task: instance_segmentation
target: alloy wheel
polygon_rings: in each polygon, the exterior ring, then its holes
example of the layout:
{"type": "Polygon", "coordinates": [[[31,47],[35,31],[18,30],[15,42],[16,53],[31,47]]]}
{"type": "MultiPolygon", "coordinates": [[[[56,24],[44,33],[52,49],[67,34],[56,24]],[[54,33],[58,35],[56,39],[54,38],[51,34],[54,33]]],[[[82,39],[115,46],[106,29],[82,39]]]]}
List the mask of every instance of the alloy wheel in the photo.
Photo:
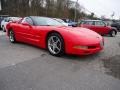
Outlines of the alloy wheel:
{"type": "Polygon", "coordinates": [[[14,35],[13,31],[10,31],[9,34],[10,43],[11,41],[12,43],[15,42],[14,35]]]}
{"type": "Polygon", "coordinates": [[[59,53],[60,53],[62,44],[60,38],[57,36],[50,36],[48,40],[48,48],[51,53],[55,55],[59,53]]]}
{"type": "Polygon", "coordinates": [[[115,37],[116,36],[116,32],[114,31],[112,31],[112,36],[115,37]]]}

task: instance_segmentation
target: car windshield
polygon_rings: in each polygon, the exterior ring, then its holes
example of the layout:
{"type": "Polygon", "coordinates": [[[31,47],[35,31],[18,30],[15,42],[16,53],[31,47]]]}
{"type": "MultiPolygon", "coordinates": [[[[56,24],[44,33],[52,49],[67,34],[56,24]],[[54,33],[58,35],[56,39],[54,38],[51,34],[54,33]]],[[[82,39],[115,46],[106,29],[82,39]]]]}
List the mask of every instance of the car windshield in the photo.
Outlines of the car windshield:
{"type": "Polygon", "coordinates": [[[61,19],[54,19],[62,23],[66,23],[61,19]]]}
{"type": "Polygon", "coordinates": [[[51,18],[43,17],[33,17],[33,22],[34,20],[35,25],[40,26],[66,26],[60,22],[58,22],[58,21],[51,18]]]}

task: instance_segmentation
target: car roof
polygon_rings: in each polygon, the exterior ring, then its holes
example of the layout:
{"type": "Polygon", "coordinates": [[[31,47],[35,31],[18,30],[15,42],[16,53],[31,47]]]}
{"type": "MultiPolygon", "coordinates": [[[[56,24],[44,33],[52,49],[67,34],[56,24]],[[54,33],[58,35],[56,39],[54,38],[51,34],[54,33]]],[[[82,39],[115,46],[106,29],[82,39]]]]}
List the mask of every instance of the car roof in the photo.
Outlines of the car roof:
{"type": "Polygon", "coordinates": [[[36,17],[46,18],[50,18],[51,17],[39,16],[26,16],[29,17],[33,18],[36,17]]]}
{"type": "Polygon", "coordinates": [[[80,20],[83,21],[103,21],[101,20],[80,20]]]}

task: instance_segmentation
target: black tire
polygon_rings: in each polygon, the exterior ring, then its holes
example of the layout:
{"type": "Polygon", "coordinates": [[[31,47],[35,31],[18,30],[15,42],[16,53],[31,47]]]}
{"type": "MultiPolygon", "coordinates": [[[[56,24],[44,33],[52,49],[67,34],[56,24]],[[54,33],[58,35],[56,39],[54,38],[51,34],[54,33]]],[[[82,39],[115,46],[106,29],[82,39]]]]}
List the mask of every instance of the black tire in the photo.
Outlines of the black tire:
{"type": "Polygon", "coordinates": [[[50,54],[54,56],[58,56],[59,57],[59,56],[62,56],[64,54],[64,41],[61,35],[57,33],[52,33],[48,35],[48,38],[47,38],[47,48],[50,54]],[[51,42],[50,40],[52,40],[52,37],[54,42],[52,42],[52,45],[50,44],[51,42]],[[54,47],[55,50],[52,51],[52,49],[54,47]],[[58,40],[54,41],[55,40],[55,37],[58,40]],[[54,45],[55,42],[56,44],[54,45]],[[57,43],[58,42],[58,43],[57,43]],[[57,47],[57,48],[56,47],[57,47]],[[55,48],[56,48],[56,49],[55,48]],[[58,48],[59,48],[59,49],[58,48]],[[58,49],[58,50],[57,49],[58,49]],[[57,52],[58,51],[58,52],[57,52]],[[56,53],[55,53],[56,52],[56,53]]]}
{"type": "Polygon", "coordinates": [[[115,30],[111,30],[110,32],[110,36],[113,37],[115,37],[117,35],[117,31],[115,30]]]}
{"type": "Polygon", "coordinates": [[[2,28],[3,32],[6,32],[4,25],[2,28]]]}
{"type": "Polygon", "coordinates": [[[10,30],[9,33],[9,39],[11,43],[15,43],[16,42],[15,35],[13,30],[10,30]]]}
{"type": "Polygon", "coordinates": [[[2,31],[5,32],[5,29],[3,25],[2,26],[2,31]]]}

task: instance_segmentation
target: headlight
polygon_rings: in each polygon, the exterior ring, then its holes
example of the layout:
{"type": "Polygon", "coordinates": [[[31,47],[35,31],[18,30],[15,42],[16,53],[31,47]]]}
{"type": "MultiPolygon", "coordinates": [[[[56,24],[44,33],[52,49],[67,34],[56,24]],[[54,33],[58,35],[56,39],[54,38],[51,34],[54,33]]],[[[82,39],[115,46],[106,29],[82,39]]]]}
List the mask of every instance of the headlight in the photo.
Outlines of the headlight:
{"type": "Polygon", "coordinates": [[[82,49],[87,50],[88,48],[88,46],[74,46],[74,48],[78,49],[82,49]]]}

